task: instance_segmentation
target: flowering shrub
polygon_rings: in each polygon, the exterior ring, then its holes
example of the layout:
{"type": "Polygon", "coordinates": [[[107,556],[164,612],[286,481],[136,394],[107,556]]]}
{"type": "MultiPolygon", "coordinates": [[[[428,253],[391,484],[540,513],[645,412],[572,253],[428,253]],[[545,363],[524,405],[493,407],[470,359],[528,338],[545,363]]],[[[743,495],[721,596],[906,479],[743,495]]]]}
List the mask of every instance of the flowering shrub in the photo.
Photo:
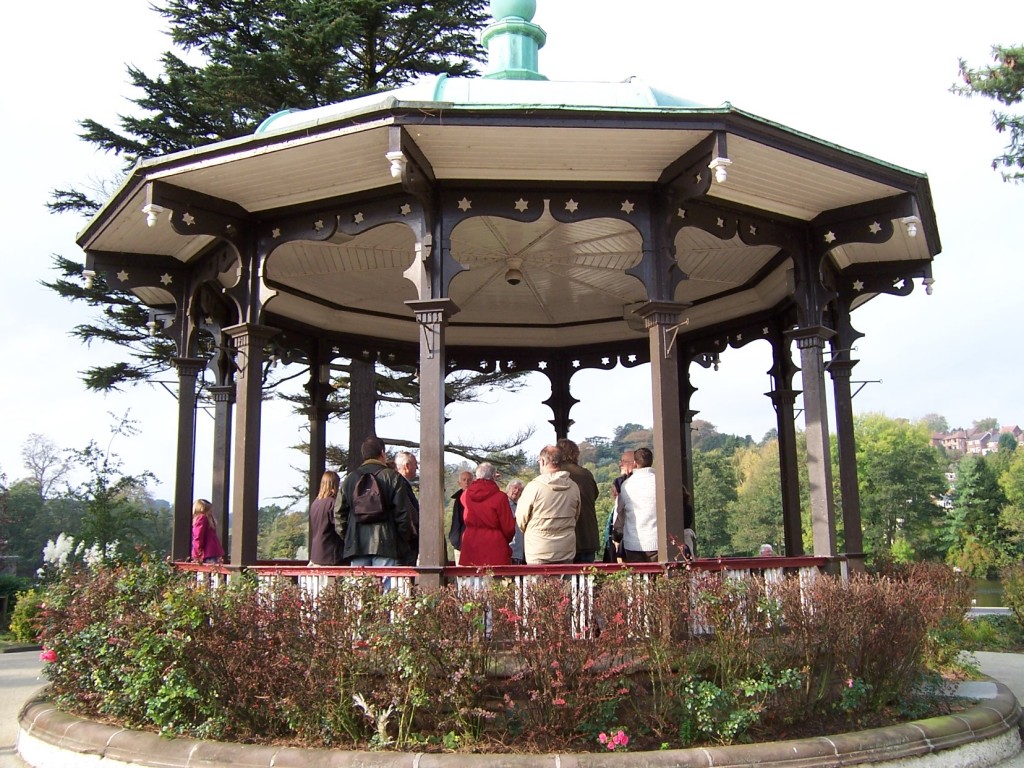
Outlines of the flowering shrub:
{"type": "Polygon", "coordinates": [[[460,592],[454,587],[412,596],[385,590],[373,577],[339,579],[314,595],[284,577],[271,582],[237,574],[225,588],[209,589],[163,562],[70,568],[46,590],[41,617],[46,668],[58,706],[75,712],[188,736],[352,748],[509,750],[665,748],[736,741],[817,711],[855,716],[904,699],[920,678],[928,635],[942,616],[936,587],[920,574],[841,581],[824,576],[804,585],[794,578],[768,584],[756,578],[738,580],[684,570],[654,577],[627,573],[597,579],[591,593],[562,578],[526,579],[523,587],[497,579],[486,589],[460,592]]]}

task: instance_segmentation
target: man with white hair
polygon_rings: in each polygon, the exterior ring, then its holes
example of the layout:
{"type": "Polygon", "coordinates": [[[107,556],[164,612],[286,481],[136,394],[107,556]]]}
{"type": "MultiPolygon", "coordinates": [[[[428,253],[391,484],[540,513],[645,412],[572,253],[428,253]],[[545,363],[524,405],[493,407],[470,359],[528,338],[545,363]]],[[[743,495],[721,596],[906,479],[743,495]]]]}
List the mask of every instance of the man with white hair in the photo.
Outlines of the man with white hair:
{"type": "MultiPolygon", "coordinates": [[[[523,532],[516,526],[514,536],[511,544],[512,554],[511,565],[521,565],[525,564],[525,556],[523,532]]],[[[524,483],[518,479],[513,479],[508,484],[506,488],[506,493],[508,497],[513,514],[514,515],[517,507],[518,501],[524,489],[524,483]]]]}
{"type": "Polygon", "coordinates": [[[413,482],[417,479],[418,467],[418,461],[413,453],[406,451],[398,451],[395,457],[395,466],[398,473],[406,481],[411,513],[410,525],[411,529],[408,551],[399,556],[399,564],[405,566],[416,566],[418,561],[420,512],[418,499],[414,491],[413,482]]]}

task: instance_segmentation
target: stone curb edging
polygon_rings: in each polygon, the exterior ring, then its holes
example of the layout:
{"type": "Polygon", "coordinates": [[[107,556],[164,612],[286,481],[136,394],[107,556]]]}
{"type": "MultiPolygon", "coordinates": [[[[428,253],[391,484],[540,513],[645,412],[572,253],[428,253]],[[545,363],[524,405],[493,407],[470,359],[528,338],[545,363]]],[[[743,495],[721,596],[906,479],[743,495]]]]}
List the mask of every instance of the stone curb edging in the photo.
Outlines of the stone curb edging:
{"type": "Polygon", "coordinates": [[[523,768],[548,764],[556,768],[607,768],[640,765],[651,768],[726,768],[755,765],[765,768],[817,768],[874,764],[877,768],[899,759],[901,766],[950,765],[991,766],[1021,751],[1021,707],[1010,689],[993,680],[995,694],[962,713],[869,730],[815,738],[728,746],[628,753],[506,754],[421,753],[346,751],[241,744],[162,737],[155,733],[129,730],[78,718],[61,712],[41,696],[30,700],[21,711],[18,751],[28,763],[38,768],[104,765],[152,768],[215,768],[222,765],[243,768],[523,768]]]}

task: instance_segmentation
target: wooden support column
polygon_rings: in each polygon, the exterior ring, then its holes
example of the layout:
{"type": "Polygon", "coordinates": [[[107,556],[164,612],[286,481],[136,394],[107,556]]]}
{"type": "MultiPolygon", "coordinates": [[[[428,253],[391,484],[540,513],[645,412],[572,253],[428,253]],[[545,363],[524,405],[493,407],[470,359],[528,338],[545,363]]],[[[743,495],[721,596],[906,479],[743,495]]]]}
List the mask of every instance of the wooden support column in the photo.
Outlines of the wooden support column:
{"type": "Polygon", "coordinates": [[[445,502],[444,468],[445,380],[446,375],[445,332],[448,319],[459,310],[449,298],[406,301],[415,314],[420,330],[420,359],[419,370],[420,392],[420,496],[419,585],[429,590],[439,588],[442,583],[442,571],[447,559],[443,527],[445,502]]]}
{"type": "Polygon", "coordinates": [[[800,467],[797,451],[797,440],[794,405],[800,390],[792,389],[792,381],[797,369],[791,358],[791,341],[775,326],[770,337],[774,362],[770,371],[774,387],[772,391],[765,394],[771,400],[776,413],[779,448],[780,482],[785,554],[792,557],[804,554],[801,504],[799,479],[800,467]]]}
{"type": "Polygon", "coordinates": [[[801,355],[805,426],[807,441],[807,456],[813,550],[814,556],[834,557],[837,553],[828,420],[828,412],[824,376],[823,350],[825,340],[833,335],[833,331],[822,326],[807,328],[799,328],[789,333],[795,339],[801,355]]]}
{"type": "Polygon", "coordinates": [[[658,550],[659,561],[666,562],[681,558],[684,525],[682,437],[678,434],[682,424],[680,402],[679,351],[673,331],[679,323],[680,312],[688,305],[674,302],[651,301],[635,312],[644,319],[649,334],[652,386],[654,443],[653,447],[657,497],[658,550]]]}
{"type": "Polygon", "coordinates": [[[544,372],[547,376],[551,385],[551,396],[543,403],[551,408],[554,417],[549,422],[554,427],[555,435],[555,442],[560,439],[567,439],[573,422],[569,415],[572,407],[580,401],[572,396],[570,387],[571,377],[573,372],[567,358],[563,355],[559,355],[552,359],[551,364],[544,372]]]}
{"type": "Polygon", "coordinates": [[[794,418],[794,403],[800,391],[791,389],[781,389],[767,393],[776,411],[779,448],[780,478],[785,555],[791,557],[800,556],[804,554],[799,483],[799,468],[796,433],[794,418]]]}
{"type": "Polygon", "coordinates": [[[832,378],[835,400],[838,455],[844,536],[844,551],[850,572],[863,572],[865,556],[863,549],[863,541],[854,427],[854,417],[850,381],[853,368],[859,361],[848,359],[839,359],[835,353],[828,370],[832,378]]]}
{"type": "Polygon", "coordinates": [[[231,494],[231,543],[230,556],[232,565],[254,565],[257,560],[262,389],[262,376],[265,344],[279,331],[266,326],[249,323],[244,323],[223,329],[232,340],[236,351],[236,433],[231,494]]]}
{"type": "Polygon", "coordinates": [[[225,552],[229,552],[229,494],[230,482],[232,423],[231,419],[235,395],[235,385],[212,386],[209,390],[215,405],[215,416],[213,441],[211,502],[213,506],[222,545],[225,552]]]}
{"type": "Polygon", "coordinates": [[[306,386],[311,405],[308,412],[309,424],[309,479],[308,483],[310,504],[315,499],[319,491],[320,481],[326,469],[326,454],[327,440],[326,431],[328,415],[327,400],[330,390],[330,373],[328,351],[324,343],[319,343],[310,363],[309,381],[306,386]]]}
{"type": "Polygon", "coordinates": [[[177,561],[188,561],[191,555],[191,523],[194,488],[196,383],[198,375],[203,371],[207,363],[206,359],[177,357],[172,360],[178,371],[178,406],[174,517],[172,532],[172,560],[177,561]]]}

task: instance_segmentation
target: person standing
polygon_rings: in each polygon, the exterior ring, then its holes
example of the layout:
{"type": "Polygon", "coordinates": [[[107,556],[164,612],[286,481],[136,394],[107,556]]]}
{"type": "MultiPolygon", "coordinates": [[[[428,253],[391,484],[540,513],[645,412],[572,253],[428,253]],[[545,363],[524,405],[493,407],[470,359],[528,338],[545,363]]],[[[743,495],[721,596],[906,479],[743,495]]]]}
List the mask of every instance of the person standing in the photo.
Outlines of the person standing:
{"type": "Polygon", "coordinates": [[[563,454],[562,469],[567,472],[580,491],[580,511],[575,530],[576,538],[576,555],[573,562],[582,564],[594,562],[600,543],[600,537],[596,514],[596,502],[599,491],[593,474],[579,463],[580,450],[578,444],[567,438],[558,440],[557,445],[563,454]]]}
{"type": "Polygon", "coordinates": [[[634,451],[635,467],[628,479],[622,483],[617,501],[613,533],[613,537],[622,543],[624,562],[656,562],[658,557],[658,543],[656,481],[653,469],[653,455],[649,448],[639,448],[634,451]]]}
{"type": "MultiPolygon", "coordinates": [[[[513,538],[511,544],[512,554],[511,559],[511,565],[521,565],[525,564],[525,557],[523,533],[516,524],[513,538]]],[[[513,479],[508,484],[506,488],[506,493],[509,499],[511,509],[514,517],[516,511],[518,502],[524,488],[524,483],[518,479],[513,479]]]]}
{"type": "Polygon", "coordinates": [[[452,518],[448,536],[449,542],[452,546],[456,566],[460,564],[460,555],[461,545],[464,528],[464,509],[462,501],[462,495],[473,479],[473,474],[466,469],[459,473],[458,479],[459,489],[452,495],[453,505],[452,518]]]}
{"type": "Polygon", "coordinates": [[[197,499],[193,506],[191,559],[195,562],[213,564],[222,562],[224,554],[213,515],[213,507],[210,501],[203,499],[197,499]]]}
{"type": "Polygon", "coordinates": [[[341,486],[341,503],[339,517],[341,526],[340,535],[344,542],[343,559],[352,566],[394,566],[403,552],[407,552],[411,535],[410,521],[412,516],[407,483],[396,471],[387,467],[386,446],[380,438],[372,436],[365,439],[361,447],[362,465],[347,475],[341,486]],[[379,487],[383,518],[378,521],[362,521],[356,518],[354,502],[356,486],[365,474],[373,474],[379,487]]]}
{"type": "Polygon", "coordinates": [[[412,484],[416,480],[418,471],[418,461],[413,453],[406,451],[400,451],[396,454],[395,461],[396,471],[406,482],[411,514],[410,526],[411,534],[408,551],[399,557],[399,564],[405,566],[416,566],[418,561],[420,513],[419,503],[412,484]]]}
{"type": "Polygon", "coordinates": [[[463,493],[462,498],[465,525],[460,554],[460,566],[486,566],[511,564],[511,549],[509,543],[514,536],[516,526],[509,499],[495,481],[496,469],[491,463],[484,462],[476,469],[476,478],[463,493]]]}
{"type": "Polygon", "coordinates": [[[603,561],[607,563],[616,563],[622,560],[622,549],[621,542],[615,541],[613,534],[613,525],[615,521],[617,502],[622,484],[631,474],[635,466],[634,452],[630,449],[622,453],[619,465],[621,473],[612,483],[611,494],[615,504],[607,520],[605,534],[605,545],[603,561]]]}
{"type": "Polygon", "coordinates": [[[556,445],[548,445],[540,453],[538,463],[541,474],[527,484],[517,504],[516,513],[517,526],[524,532],[524,551],[526,564],[555,564],[572,563],[576,554],[576,522],[580,512],[580,493],[578,487],[561,467],[563,459],[562,452],[556,445]]]}
{"type": "Polygon", "coordinates": [[[337,531],[335,521],[335,509],[340,481],[338,473],[328,470],[322,476],[318,493],[309,510],[309,565],[336,566],[342,563],[343,542],[337,531]]]}

